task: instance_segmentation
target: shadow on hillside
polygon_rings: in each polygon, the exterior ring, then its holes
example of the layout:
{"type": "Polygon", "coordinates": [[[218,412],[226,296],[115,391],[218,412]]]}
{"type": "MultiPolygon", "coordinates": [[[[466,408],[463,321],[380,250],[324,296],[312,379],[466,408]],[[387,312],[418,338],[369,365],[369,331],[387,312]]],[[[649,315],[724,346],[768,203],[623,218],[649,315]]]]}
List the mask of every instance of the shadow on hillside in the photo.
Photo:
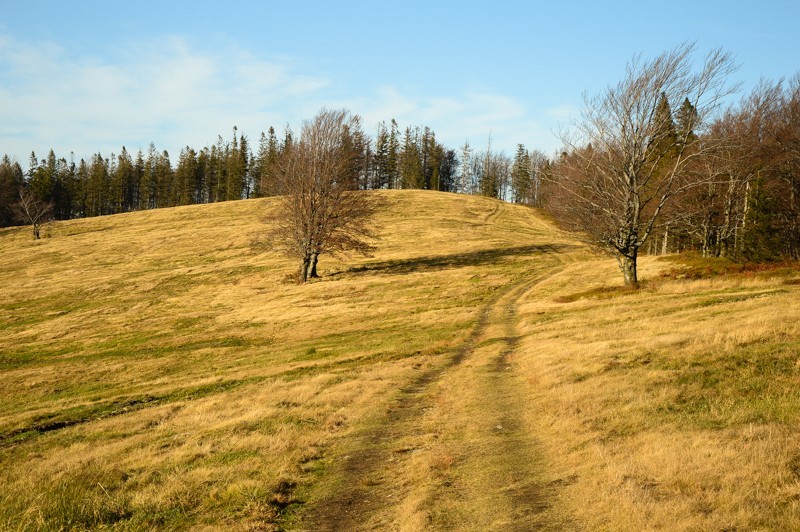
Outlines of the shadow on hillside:
{"type": "Polygon", "coordinates": [[[407,259],[393,260],[373,263],[343,271],[330,274],[330,277],[345,275],[376,273],[402,274],[472,266],[494,263],[503,258],[536,254],[546,254],[561,253],[575,246],[560,244],[544,244],[492,249],[473,252],[438,256],[418,257],[407,259]]]}

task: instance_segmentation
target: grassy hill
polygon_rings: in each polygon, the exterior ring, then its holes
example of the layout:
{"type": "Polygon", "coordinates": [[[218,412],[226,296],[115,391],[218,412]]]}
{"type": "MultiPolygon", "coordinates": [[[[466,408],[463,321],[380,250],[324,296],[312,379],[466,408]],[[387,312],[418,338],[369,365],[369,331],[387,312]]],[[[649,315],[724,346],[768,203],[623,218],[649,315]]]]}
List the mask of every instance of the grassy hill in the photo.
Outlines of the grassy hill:
{"type": "Polygon", "coordinates": [[[592,254],[531,209],[482,198],[418,191],[389,191],[377,253],[372,258],[320,259],[321,280],[300,286],[287,280],[295,264],[252,243],[262,228],[259,218],[271,199],[160,210],[57,223],[48,227],[49,237],[34,242],[25,228],[0,232],[0,529],[108,528],[113,529],[487,529],[800,528],[800,386],[799,274],[792,269],[695,281],[658,276],[674,264],[649,258],[642,263],[645,290],[621,292],[615,262],[592,254]]]}

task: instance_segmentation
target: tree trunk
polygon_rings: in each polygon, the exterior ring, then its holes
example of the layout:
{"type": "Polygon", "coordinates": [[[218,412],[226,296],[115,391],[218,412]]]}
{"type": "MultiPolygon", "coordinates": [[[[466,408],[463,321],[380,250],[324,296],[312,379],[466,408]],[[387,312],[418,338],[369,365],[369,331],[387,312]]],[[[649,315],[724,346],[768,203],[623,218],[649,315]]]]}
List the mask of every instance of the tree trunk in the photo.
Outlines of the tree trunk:
{"type": "Polygon", "coordinates": [[[311,256],[311,264],[310,275],[309,273],[310,278],[319,278],[317,271],[318,253],[313,253],[311,256]]]}
{"type": "MultiPolygon", "coordinates": [[[[669,225],[668,223],[665,227],[665,231],[663,240],[662,249],[662,255],[666,255],[668,252],[669,229],[669,225]]],[[[635,258],[634,261],[635,263],[635,258]]]]}
{"type": "Polygon", "coordinates": [[[637,250],[633,250],[629,255],[621,255],[618,260],[624,279],[624,285],[628,287],[634,287],[638,286],[637,267],[637,250]]]}
{"type": "Polygon", "coordinates": [[[308,279],[309,268],[310,264],[310,256],[306,256],[303,260],[299,273],[299,281],[304,284],[308,279]]]}

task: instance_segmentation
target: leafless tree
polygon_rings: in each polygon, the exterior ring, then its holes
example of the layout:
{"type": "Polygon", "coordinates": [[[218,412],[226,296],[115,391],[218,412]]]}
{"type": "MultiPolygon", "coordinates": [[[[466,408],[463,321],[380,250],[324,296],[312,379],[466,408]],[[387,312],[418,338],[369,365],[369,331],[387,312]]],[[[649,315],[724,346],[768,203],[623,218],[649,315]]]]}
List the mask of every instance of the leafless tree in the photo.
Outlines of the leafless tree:
{"type": "Polygon", "coordinates": [[[52,202],[46,202],[38,198],[36,195],[25,188],[20,188],[19,193],[19,201],[12,206],[12,210],[15,216],[20,222],[32,225],[34,239],[40,239],[40,233],[42,225],[52,220],[54,206],[52,202]]]}
{"type": "Polygon", "coordinates": [[[775,162],[764,146],[775,136],[774,130],[782,88],[781,84],[762,81],[736,108],[732,107],[710,126],[707,138],[719,140],[713,143],[715,150],[709,152],[702,162],[701,170],[707,178],[706,183],[689,195],[700,193],[701,201],[695,203],[697,209],[683,208],[688,217],[685,224],[690,231],[694,231],[700,238],[704,255],[717,255],[734,256],[737,250],[737,232],[743,229],[748,205],[748,195],[751,184],[760,172],[770,171],[775,162]],[[699,217],[692,219],[691,215],[700,213],[699,217]]]}
{"type": "Polygon", "coordinates": [[[584,96],[584,109],[573,130],[560,135],[565,148],[554,174],[555,183],[562,192],[555,197],[557,214],[567,223],[589,235],[592,240],[614,253],[618,260],[626,285],[638,285],[637,258],[639,250],[654,230],[663,210],[673,196],[697,184],[696,173],[689,171],[695,161],[714,148],[704,139],[703,130],[718,110],[724,98],[736,90],[727,84],[727,77],[736,69],[731,56],[720,50],[713,50],[706,56],[700,71],[693,70],[691,60],[695,50],[695,44],[685,43],[650,60],[637,56],[628,64],[624,79],[595,97],[584,96]],[[669,109],[677,109],[688,101],[694,111],[689,121],[676,129],[669,109]]]}
{"type": "Polygon", "coordinates": [[[284,152],[278,162],[277,178],[281,195],[277,208],[267,217],[273,227],[267,237],[275,248],[300,261],[298,278],[301,283],[318,276],[316,268],[319,255],[326,253],[337,254],[351,251],[368,255],[374,248],[369,241],[375,237],[373,216],[380,207],[379,196],[359,189],[358,172],[361,167],[357,164],[363,156],[353,139],[361,135],[360,118],[346,110],[334,110],[322,109],[315,118],[303,124],[299,139],[293,143],[291,149],[284,152]]]}

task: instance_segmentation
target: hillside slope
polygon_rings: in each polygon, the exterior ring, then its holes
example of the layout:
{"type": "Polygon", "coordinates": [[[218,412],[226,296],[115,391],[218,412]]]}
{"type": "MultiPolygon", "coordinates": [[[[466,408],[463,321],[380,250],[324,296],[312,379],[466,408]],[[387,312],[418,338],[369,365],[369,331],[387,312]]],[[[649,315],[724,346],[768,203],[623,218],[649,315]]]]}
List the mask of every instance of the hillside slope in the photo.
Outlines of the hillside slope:
{"type": "Polygon", "coordinates": [[[796,269],[695,281],[659,277],[671,264],[655,259],[642,259],[643,290],[622,291],[615,262],[592,253],[530,209],[483,198],[419,191],[386,191],[388,207],[379,220],[382,235],[375,257],[320,258],[321,280],[299,286],[286,279],[297,265],[252,243],[271,199],[186,207],[56,223],[38,243],[23,228],[0,232],[0,529],[110,528],[115,529],[487,530],[574,529],[800,529],[800,281],[796,269]]]}
{"type": "Polygon", "coordinates": [[[4,526],[96,526],[104,523],[122,527],[267,526],[286,515],[308,486],[325,481],[329,463],[353,433],[375,419],[403,387],[425,372],[437,370],[470,339],[483,308],[497,294],[575,244],[527,209],[481,198],[408,191],[385,193],[390,206],[379,221],[383,233],[376,256],[339,262],[324,256],[320,262],[323,280],[301,286],[286,281],[295,264],[250,244],[262,228],[258,217],[271,200],[236,202],[153,211],[57,223],[48,227],[49,237],[35,243],[24,229],[4,230],[0,239],[0,286],[4,287],[0,315],[1,378],[0,451],[4,500],[0,517],[4,526]]]}

